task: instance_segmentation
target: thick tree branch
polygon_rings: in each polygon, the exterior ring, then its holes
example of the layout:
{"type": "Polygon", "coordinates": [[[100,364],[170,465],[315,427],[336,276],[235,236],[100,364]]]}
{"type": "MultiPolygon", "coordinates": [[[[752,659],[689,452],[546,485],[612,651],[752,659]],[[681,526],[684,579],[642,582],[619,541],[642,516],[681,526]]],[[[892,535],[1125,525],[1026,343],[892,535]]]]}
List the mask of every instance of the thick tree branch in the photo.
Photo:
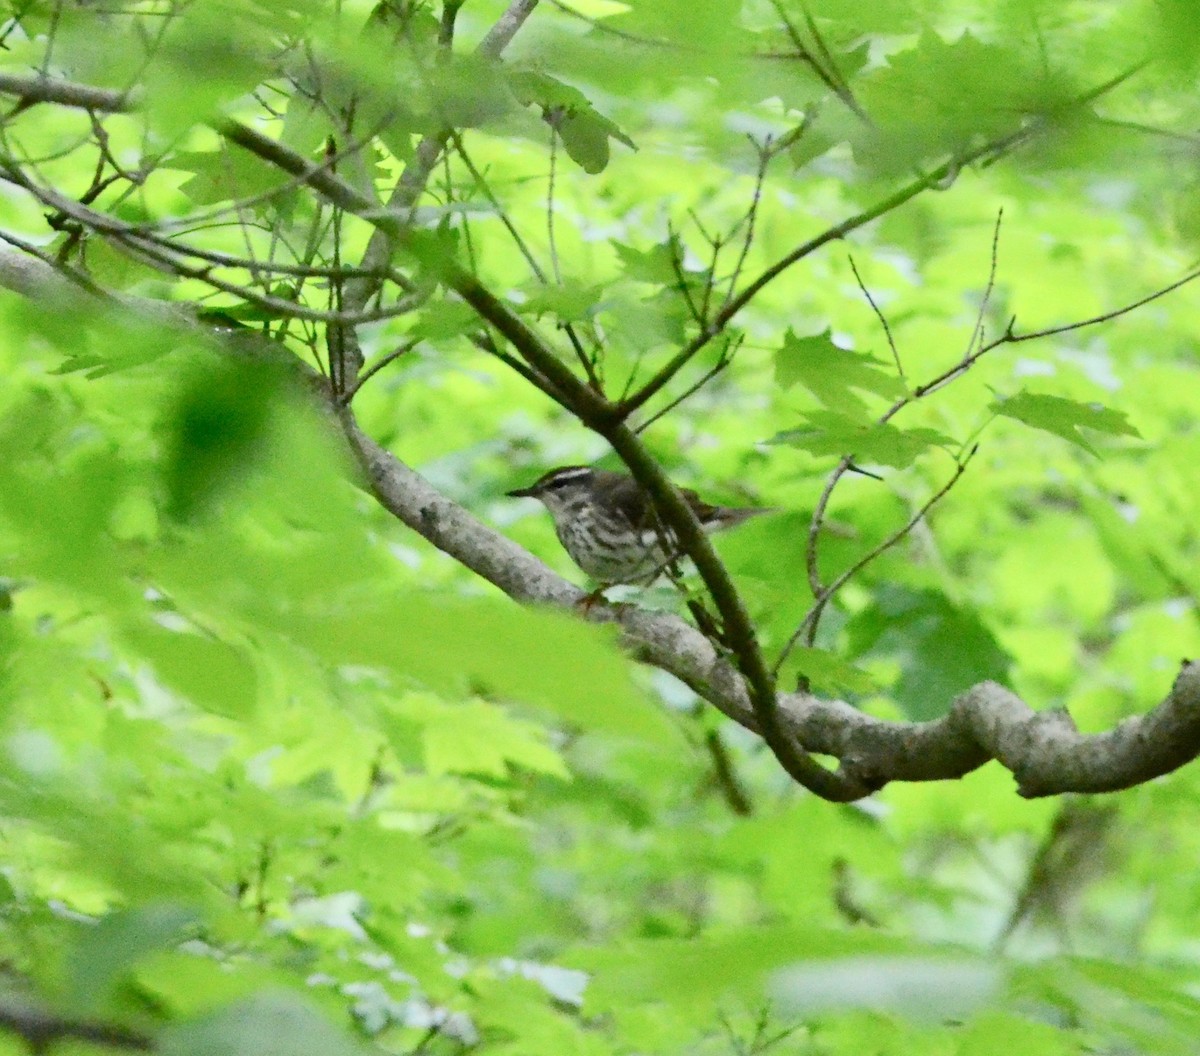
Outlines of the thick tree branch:
{"type": "MultiPolygon", "coordinates": [[[[1099,735],[1080,734],[1063,711],[1036,713],[1014,693],[992,682],[981,683],[956,699],[945,717],[925,723],[898,723],[873,718],[840,701],[823,700],[806,693],[779,694],[778,713],[781,729],[811,751],[839,758],[843,775],[866,788],[877,788],[892,780],[917,781],[956,779],[994,758],[1014,774],[1021,796],[1036,797],[1072,792],[1103,792],[1123,789],[1172,771],[1200,755],[1200,663],[1184,662],[1169,695],[1152,711],[1099,735]]],[[[382,504],[413,530],[518,601],[574,608],[585,595],[511,541],[487,528],[349,422],[348,435],[382,504]]],[[[625,606],[593,606],[588,618],[621,624],[625,644],[637,658],[674,675],[736,722],[761,734],[745,677],[703,635],[678,618],[625,606]]]]}
{"type": "Polygon", "coordinates": [[[789,738],[778,722],[774,682],[758,644],[748,612],[691,507],[658,466],[634,432],[623,423],[618,408],[574,374],[543,339],[474,276],[450,258],[429,259],[404,221],[389,210],[380,213],[372,201],[332,173],[316,167],[281,143],[238,122],[224,120],[212,125],[226,138],[290,174],[301,177],[333,204],[358,215],[389,236],[397,248],[408,252],[436,271],[439,278],[510,342],[527,365],[548,381],[579,421],[608,441],[649,497],[687,557],[691,558],[720,613],[727,639],[750,683],[750,697],[761,735],[788,773],[804,786],[830,800],[843,801],[857,799],[871,791],[852,777],[826,770],[789,738]]]}
{"type": "MultiPolygon", "coordinates": [[[[622,419],[624,411],[587,386],[517,314],[451,259],[429,259],[409,228],[406,217],[378,204],[327,170],[246,125],[218,118],[212,124],[222,135],[310,186],[337,207],[362,217],[398,248],[418,258],[512,344],[529,368],[545,378],[580,420],[608,440],[639,480],[697,565],[717,605],[739,662],[736,667],[698,632],[678,619],[626,609],[594,608],[594,618],[619,621],[634,655],[676,675],[732,718],[763,735],[791,775],[831,800],[856,798],[891,780],[926,780],[956,777],[994,757],[1016,774],[1021,792],[1027,795],[1124,787],[1167,771],[1200,754],[1200,677],[1194,664],[1185,664],[1171,696],[1151,714],[1099,737],[1083,738],[1060,716],[1035,715],[1020,700],[993,684],[980,685],[956,701],[947,718],[926,724],[895,724],[872,719],[845,705],[797,693],[777,698],[742,603],[691,511],[622,419]],[[794,745],[841,759],[839,772],[826,771],[794,745]],[[1147,736],[1169,732],[1171,744],[1146,744],[1147,736]]],[[[383,505],[424,537],[519,600],[571,604],[582,595],[523,551],[474,520],[362,434],[344,411],[343,426],[383,505]]],[[[127,97],[40,78],[7,78],[0,85],[28,102],[47,101],[112,110],[127,109],[127,97]]],[[[0,261],[0,282],[35,298],[40,295],[36,268],[0,261]]],[[[64,280],[43,262],[28,262],[43,268],[46,289],[61,293],[64,280]]],[[[88,297],[72,285],[72,297],[88,297]]]]}
{"type": "MultiPolygon", "coordinates": [[[[823,700],[806,693],[783,693],[778,698],[778,722],[785,733],[809,750],[840,759],[842,775],[868,789],[892,781],[954,780],[994,758],[1015,775],[1019,793],[1030,798],[1072,792],[1107,792],[1129,787],[1173,771],[1200,755],[1200,663],[1185,661],[1168,696],[1154,709],[1102,734],[1080,735],[1065,712],[1034,712],[1017,695],[994,683],[981,683],[956,699],[945,717],[925,723],[898,723],[873,718],[840,701],[823,700]]],[[[518,601],[576,610],[585,593],[561,578],[512,541],[488,528],[359,430],[347,414],[341,417],[346,435],[382,505],[422,537],[518,601]]],[[[623,606],[592,606],[589,619],[620,624],[625,645],[637,659],[674,675],[730,718],[755,732],[761,732],[745,676],[699,632],[678,618],[623,606]]],[[[196,331],[182,306],[131,298],[100,302],[44,264],[13,250],[0,250],[0,285],[59,311],[98,303],[120,303],[129,311],[196,331]]],[[[262,342],[262,354],[279,354],[275,346],[262,342]]]]}

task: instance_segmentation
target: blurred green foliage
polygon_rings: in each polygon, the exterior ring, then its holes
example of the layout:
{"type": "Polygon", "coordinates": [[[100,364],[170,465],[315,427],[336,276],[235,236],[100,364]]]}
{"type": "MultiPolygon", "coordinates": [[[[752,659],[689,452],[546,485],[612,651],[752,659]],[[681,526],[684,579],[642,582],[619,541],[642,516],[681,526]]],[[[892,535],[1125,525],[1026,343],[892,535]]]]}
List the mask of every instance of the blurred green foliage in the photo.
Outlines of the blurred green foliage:
{"type": "MultiPolygon", "coordinates": [[[[755,738],[619,655],[613,635],[560,614],[522,610],[402,528],[370,499],[329,424],[289,375],[115,311],[54,311],[0,294],[0,964],[14,999],[150,1031],[167,1053],[719,1054],[1192,1053],[1200,1028],[1194,767],[1100,803],[1023,802],[994,765],[949,786],[894,786],[856,807],[826,805],[792,788],[755,738]],[[733,810],[732,778],[752,809],[733,810]]],[[[411,222],[575,359],[559,328],[570,322],[606,339],[598,371],[613,396],[648,379],[721,303],[730,275],[749,281],[801,244],[963,151],[1022,134],[1026,141],[808,256],[766,285],[729,329],[732,363],[643,434],[675,479],[711,498],[781,508],[718,542],[773,658],[810,605],[804,539],[826,475],[848,453],[884,478],[848,477],[833,494],[818,564],[827,582],[907,521],[979,445],[965,474],[917,529],[852,580],[784,671],[887,719],[936,718],[962,689],[990,677],[1099,731],[1161,700],[1182,657],[1198,654],[1200,440],[1193,287],[1106,323],[997,349],[884,425],[883,412],[996,337],[1076,322],[1135,301],[1183,275],[1198,255],[1194,17],[1187,2],[596,0],[540,4],[499,65],[470,56],[506,3],[470,0],[457,11],[455,62],[439,52],[440,4],[348,2],[80,5],[33,0],[6,15],[2,66],[113,88],[143,85],[144,110],[104,117],[104,149],[140,178],[88,199],[119,222],[186,232],[207,250],[243,258],[311,245],[319,260],[360,261],[372,230],[203,127],[216,111],[255,123],[319,165],[349,112],[370,147],[336,174],[384,198],[425,134],[452,123],[464,149],[436,170],[411,222]],[[788,148],[758,179],[764,143],[788,148]],[[753,201],[755,241],[739,255],[753,201]]],[[[369,363],[416,342],[354,399],[359,422],[442,490],[572,576],[547,519],[502,496],[551,465],[606,459],[604,445],[468,340],[475,314],[418,268],[419,310],[360,328],[369,363]]],[[[0,227],[70,259],[110,290],[189,302],[255,325],[320,366],[323,328],[312,320],[271,328],[279,313],[103,240],[48,225],[49,208],[14,190],[0,198],[0,227]]],[[[3,160],[70,198],[86,194],[101,158],[88,114],[41,104],[3,118],[3,160]]],[[[279,275],[257,291],[328,310],[328,280],[279,275]]],[[[645,410],[652,413],[715,366],[718,341],[645,410]]]]}

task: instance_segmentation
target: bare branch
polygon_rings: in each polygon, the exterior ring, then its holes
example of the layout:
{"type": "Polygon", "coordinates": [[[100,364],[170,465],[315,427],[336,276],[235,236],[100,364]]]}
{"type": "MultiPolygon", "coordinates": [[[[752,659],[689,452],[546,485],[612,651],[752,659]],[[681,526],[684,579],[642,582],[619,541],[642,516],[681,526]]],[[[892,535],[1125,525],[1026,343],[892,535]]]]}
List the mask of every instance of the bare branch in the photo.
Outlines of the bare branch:
{"type": "Polygon", "coordinates": [[[964,356],[970,356],[977,343],[982,343],[984,330],[984,325],[986,314],[994,288],[998,269],[998,256],[999,240],[1003,215],[1003,207],[997,213],[992,239],[988,280],[981,300],[975,323],[964,356]]]}
{"type": "MultiPolygon", "coordinates": [[[[804,637],[808,646],[813,644],[821,615],[831,599],[852,577],[905,537],[954,486],[962,476],[978,449],[972,449],[964,458],[957,462],[954,473],[947,482],[932,495],[910,518],[903,526],[892,533],[835,578],[828,586],[821,588],[807,614],[785,644],[774,667],[776,675],[799,640],[804,637]]],[[[818,523],[814,514],[814,524],[818,523]]]]}
{"type": "MultiPolygon", "coordinates": [[[[809,750],[841,758],[843,773],[866,791],[894,780],[918,781],[955,779],[995,758],[1015,775],[1021,795],[1032,797],[1076,791],[1114,791],[1168,773],[1200,755],[1200,664],[1184,662],[1170,694],[1151,712],[1102,735],[1080,735],[1061,712],[1034,712],[1008,689],[984,682],[958,697],[945,717],[925,723],[896,723],[874,718],[842,702],[821,700],[806,693],[780,693],[778,710],[780,726],[809,750]]],[[[576,608],[585,595],[507,539],[478,522],[350,424],[350,436],[383,505],[429,541],[518,600],[576,608]]],[[[746,680],[697,630],[675,617],[627,607],[593,606],[587,613],[589,620],[620,623],[627,648],[638,658],[675,675],[736,722],[760,733],[746,680]]]]}
{"type": "Polygon", "coordinates": [[[744,267],[746,259],[755,238],[757,216],[761,203],[763,189],[768,167],[773,156],[769,142],[761,145],[751,140],[758,154],[758,159],[751,202],[747,210],[744,220],[747,226],[738,257],[729,280],[729,287],[722,310],[727,308],[734,295],[744,267]]]}
{"type": "Polygon", "coordinates": [[[369,380],[387,366],[411,352],[420,343],[419,339],[410,339],[383,356],[360,374],[353,388],[342,394],[342,401],[348,403],[369,380]]]}
{"type": "Polygon", "coordinates": [[[99,88],[55,78],[31,76],[0,72],[0,93],[17,96],[22,104],[26,106],[46,102],[98,112],[129,112],[140,107],[141,95],[139,91],[123,92],[99,88]]]}
{"type": "MultiPolygon", "coordinates": [[[[784,734],[806,749],[841,759],[841,776],[865,793],[890,781],[954,780],[994,758],[1013,773],[1023,796],[1116,791],[1170,772],[1200,756],[1200,663],[1184,661],[1168,696],[1151,711],[1102,734],[1081,735],[1062,712],[1035,712],[1011,692],[993,683],[981,683],[958,697],[943,718],[923,723],[897,723],[874,718],[846,704],[801,693],[778,694],[778,723],[784,734]]],[[[533,556],[471,516],[368,437],[343,413],[342,426],[382,505],[425,539],[520,602],[556,605],[575,612],[585,593],[554,574],[533,556]]],[[[698,631],[674,616],[629,607],[593,606],[586,615],[593,621],[619,623],[626,646],[636,658],[671,673],[735,721],[756,732],[761,730],[746,677],[698,631]]],[[[59,276],[52,267],[14,251],[0,250],[0,285],[64,310],[64,305],[102,304],[59,276]]],[[[182,306],[124,297],[120,300],[139,318],[156,317],[175,326],[197,328],[182,306]]],[[[277,358],[278,346],[263,341],[259,353],[277,358]]],[[[287,357],[297,370],[305,370],[299,362],[287,357]]]]}
{"type": "Polygon", "coordinates": [[[512,0],[505,12],[484,37],[477,49],[479,55],[486,57],[497,57],[504,51],[537,6],[539,0],[512,0]]]}
{"type": "Polygon", "coordinates": [[[1020,334],[1015,332],[1015,317],[1011,320],[1003,334],[980,348],[931,380],[914,390],[911,396],[897,402],[881,420],[888,420],[910,403],[940,389],[966,371],[983,356],[1004,345],[1020,343],[1071,332],[1114,320],[1163,297],[1200,278],[1200,268],[1195,268],[1177,280],[1120,307],[1085,319],[1020,334]]]}
{"type": "MultiPolygon", "coordinates": [[[[829,243],[835,241],[898,208],[925,191],[942,184],[945,179],[973,162],[997,158],[1036,135],[1048,125],[1046,121],[1034,121],[1007,135],[968,151],[934,168],[867,209],[837,224],[799,246],[768,267],[735,296],[731,297],[711,321],[660,370],[640,391],[621,403],[622,415],[630,414],[661,390],[695,354],[721,332],[736,315],[766,286],[795,264],[829,243]]],[[[1115,87],[1141,69],[1141,65],[1112,78],[1076,99],[1073,105],[1082,106],[1115,87]]]]}
{"type": "Polygon", "coordinates": [[[902,381],[906,379],[898,349],[887,319],[876,302],[861,276],[852,255],[848,255],[848,261],[859,288],[879,321],[883,330],[890,350],[891,350],[898,375],[902,381]]]}
{"type": "Polygon", "coordinates": [[[667,404],[636,427],[635,432],[639,435],[664,416],[684,402],[715,378],[730,365],[743,339],[739,337],[732,341],[727,341],[718,358],[717,362],[694,383],[667,404]]]}

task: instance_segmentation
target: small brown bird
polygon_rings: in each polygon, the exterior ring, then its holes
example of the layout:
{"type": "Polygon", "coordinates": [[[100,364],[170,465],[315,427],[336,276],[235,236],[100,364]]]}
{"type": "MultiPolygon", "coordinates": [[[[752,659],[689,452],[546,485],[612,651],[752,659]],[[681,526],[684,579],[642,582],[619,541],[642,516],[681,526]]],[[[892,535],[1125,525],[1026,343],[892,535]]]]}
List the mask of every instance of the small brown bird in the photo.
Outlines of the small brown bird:
{"type": "MultiPolygon", "coordinates": [[[[678,553],[670,532],[658,524],[650,501],[630,475],[580,466],[567,466],[550,470],[531,486],[507,492],[510,497],[532,497],[541,501],[553,517],[557,536],[573,561],[586,573],[603,584],[640,584],[655,579],[678,553]]],[[[702,501],[692,490],[680,489],[705,531],[711,533],[737,525],[757,515],[776,511],[764,508],[739,508],[715,506],[702,501]]]]}

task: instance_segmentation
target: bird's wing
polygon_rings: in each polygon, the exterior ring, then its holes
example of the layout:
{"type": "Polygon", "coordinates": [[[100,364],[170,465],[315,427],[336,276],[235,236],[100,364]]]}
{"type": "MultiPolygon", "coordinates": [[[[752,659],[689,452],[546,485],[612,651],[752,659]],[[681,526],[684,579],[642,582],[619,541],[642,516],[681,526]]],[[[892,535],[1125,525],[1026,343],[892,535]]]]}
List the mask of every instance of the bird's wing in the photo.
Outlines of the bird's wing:
{"type": "MultiPolygon", "coordinates": [[[[656,524],[652,503],[634,479],[629,476],[622,476],[620,480],[614,483],[612,493],[613,503],[635,528],[646,529],[655,528],[656,524]]],[[[680,488],[681,495],[702,523],[709,519],[716,513],[718,508],[706,503],[692,489],[680,488]]]]}
{"type": "Polygon", "coordinates": [[[653,522],[651,506],[648,499],[633,477],[614,474],[609,493],[612,504],[631,525],[636,528],[650,527],[653,522]]]}

